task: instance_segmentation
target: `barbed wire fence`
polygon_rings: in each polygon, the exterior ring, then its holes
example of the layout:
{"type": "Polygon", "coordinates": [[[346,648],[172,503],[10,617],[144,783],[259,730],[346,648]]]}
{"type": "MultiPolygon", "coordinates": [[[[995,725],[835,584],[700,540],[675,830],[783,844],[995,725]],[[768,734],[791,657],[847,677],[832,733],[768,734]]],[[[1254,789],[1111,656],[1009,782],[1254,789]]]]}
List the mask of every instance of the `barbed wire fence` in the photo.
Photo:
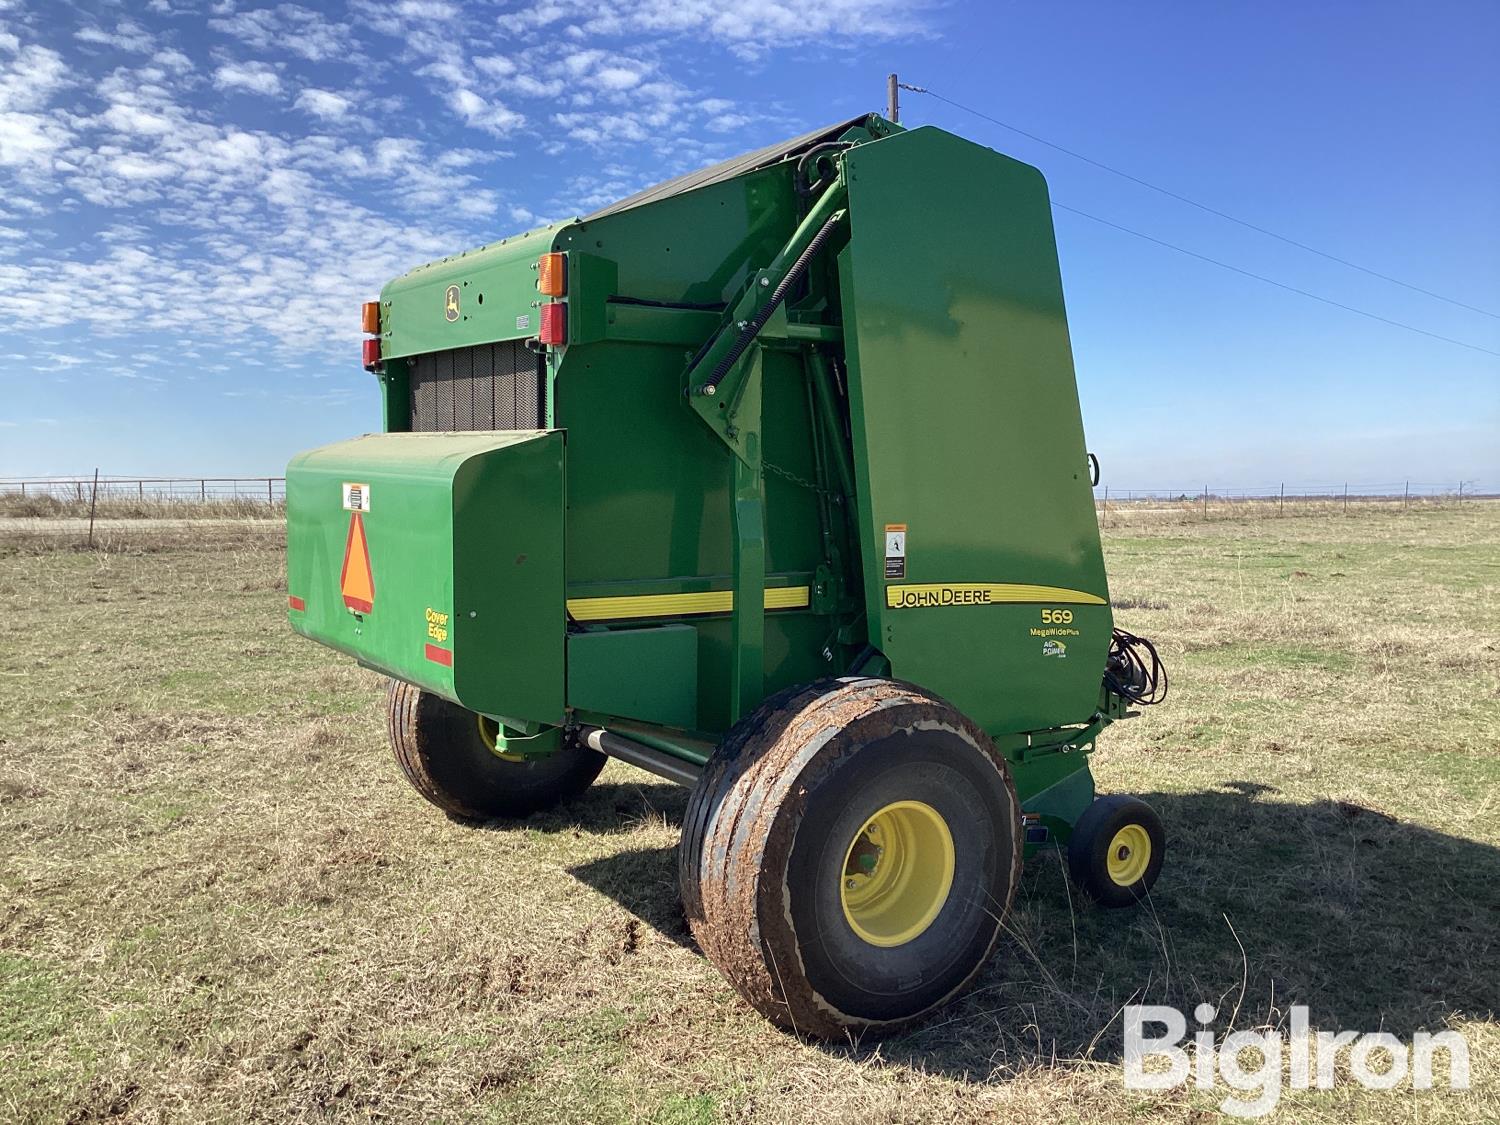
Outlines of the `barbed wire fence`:
{"type": "MultiPolygon", "coordinates": [[[[1247,487],[1198,486],[1138,489],[1099,485],[1093,491],[1101,526],[1160,520],[1202,520],[1321,514],[1356,514],[1362,511],[1444,507],[1500,498],[1500,493],[1484,490],[1479,479],[1436,483],[1415,481],[1318,484],[1288,483],[1247,487]]],[[[89,475],[0,478],[0,515],[40,517],[104,512],[106,516],[194,514],[206,508],[250,514],[277,514],[284,507],[286,481],[281,477],[210,477],[89,475]]]]}
{"type": "Polygon", "coordinates": [[[1362,512],[1425,509],[1453,506],[1500,498],[1500,493],[1482,490],[1479,479],[1440,483],[1409,481],[1376,483],[1286,484],[1229,488],[1206,485],[1184,488],[1121,489],[1102,484],[1094,489],[1096,510],[1102,526],[1170,519],[1177,521],[1322,515],[1354,515],[1362,512]]]}
{"type": "Polygon", "coordinates": [[[10,502],[31,500],[81,504],[102,501],[130,501],[160,503],[240,502],[273,505],[283,503],[285,498],[285,479],[280,477],[126,477],[99,475],[96,482],[94,477],[26,477],[0,478],[0,498],[10,502]]]}

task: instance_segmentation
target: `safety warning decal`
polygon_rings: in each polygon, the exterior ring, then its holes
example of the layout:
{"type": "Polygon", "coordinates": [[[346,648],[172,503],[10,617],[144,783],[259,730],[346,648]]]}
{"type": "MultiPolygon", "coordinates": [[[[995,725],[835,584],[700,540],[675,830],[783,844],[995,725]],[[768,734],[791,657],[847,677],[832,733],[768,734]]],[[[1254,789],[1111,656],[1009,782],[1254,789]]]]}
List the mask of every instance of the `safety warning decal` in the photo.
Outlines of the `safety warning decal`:
{"type": "Polygon", "coordinates": [[[344,603],[352,611],[359,614],[372,613],[375,594],[375,585],[366,536],[361,512],[356,510],[352,513],[346,545],[346,550],[340,577],[340,588],[344,603]]]}
{"type": "Polygon", "coordinates": [[[885,529],[885,546],[884,577],[888,580],[897,580],[906,578],[907,524],[886,524],[885,529]]]}
{"type": "Polygon", "coordinates": [[[342,486],[343,508],[349,511],[369,511],[369,495],[370,489],[368,484],[344,482],[342,486]]]}

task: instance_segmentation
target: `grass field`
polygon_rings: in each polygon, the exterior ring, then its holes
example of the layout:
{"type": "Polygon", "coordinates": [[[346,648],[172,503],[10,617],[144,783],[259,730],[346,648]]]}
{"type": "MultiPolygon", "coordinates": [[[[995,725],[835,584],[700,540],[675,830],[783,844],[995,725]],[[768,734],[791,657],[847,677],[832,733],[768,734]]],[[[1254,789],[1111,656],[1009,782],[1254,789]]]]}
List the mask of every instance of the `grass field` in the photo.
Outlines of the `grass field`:
{"type": "Polygon", "coordinates": [[[904,1037],[856,1046],[807,1045],[764,1024],[692,948],[677,908],[673,854],[685,793],[616,763],[579,805],[525,824],[464,828],[438,815],[401,781],[383,743],[379,679],[287,630],[279,524],[103,531],[103,552],[76,549],[77,534],[0,538],[0,1120],[29,1121],[381,1118],[505,1121],[1208,1121],[1226,1091],[1123,1089],[1119,1008],[1128,1001],[1220,1006],[1219,1029],[1281,1026],[1291,1003],[1309,1004],[1316,1028],[1395,1032],[1457,1028],[1468,1038],[1474,1073],[1470,1092],[1363,1091],[1342,1070],[1334,1090],[1285,1094],[1275,1121],[1478,1122],[1500,1116],[1500,504],[1454,509],[1109,529],[1107,549],[1120,624],[1158,640],[1174,677],[1168,703],[1110,731],[1095,764],[1103,790],[1142,793],[1167,822],[1171,853],[1149,908],[1111,913],[1080,904],[1051,855],[1029,864],[1004,943],[973,993],[904,1037]]]}

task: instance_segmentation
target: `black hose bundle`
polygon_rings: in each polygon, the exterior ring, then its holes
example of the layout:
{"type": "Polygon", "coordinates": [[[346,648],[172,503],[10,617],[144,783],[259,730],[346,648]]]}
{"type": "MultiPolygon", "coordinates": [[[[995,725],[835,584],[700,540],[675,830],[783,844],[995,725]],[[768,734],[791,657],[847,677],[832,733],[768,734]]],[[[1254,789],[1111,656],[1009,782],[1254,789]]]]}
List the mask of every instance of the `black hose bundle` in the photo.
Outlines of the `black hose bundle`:
{"type": "Polygon", "coordinates": [[[806,270],[843,217],[843,212],[838,212],[828,218],[803,251],[787,271],[767,302],[740,332],[733,345],[712,371],[699,390],[710,393],[726,375],[806,270]]]}
{"type": "Polygon", "coordinates": [[[1118,628],[1114,628],[1104,678],[1106,686],[1116,694],[1138,705],[1147,706],[1162,702],[1168,694],[1168,675],[1152,642],[1118,628]]]}

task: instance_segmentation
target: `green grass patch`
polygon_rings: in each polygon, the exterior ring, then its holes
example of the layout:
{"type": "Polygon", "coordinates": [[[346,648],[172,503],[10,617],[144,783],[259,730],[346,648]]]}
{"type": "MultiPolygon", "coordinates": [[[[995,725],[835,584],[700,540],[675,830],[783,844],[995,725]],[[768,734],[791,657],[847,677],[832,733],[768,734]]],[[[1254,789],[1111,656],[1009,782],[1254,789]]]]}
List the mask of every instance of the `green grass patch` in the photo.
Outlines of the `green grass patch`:
{"type": "Polygon", "coordinates": [[[1093,760],[1101,790],[1143,794],[1168,826],[1168,863],[1148,908],[1112,913],[1081,904],[1052,852],[1029,860],[1001,947],[971,993],[933,1019],[881,1044],[808,1046],[752,1014],[689,943],[677,903],[674,853],[685,793],[616,763],[577,805],[517,826],[463,827],[436,814],[399,779],[383,741],[380,679],[287,629],[280,533],[267,525],[113,534],[105,551],[83,552],[62,533],[0,546],[0,1116],[3,1120],[409,1120],[537,1122],[1212,1120],[1222,1093],[1129,1093],[1120,1082],[1119,1006],[1130,1001],[1239,1005],[1238,1027],[1277,1026],[1291,1003],[1306,1003],[1323,1029],[1463,1029],[1471,1044],[1476,1088],[1465,1096],[1339,1089],[1286,1095],[1272,1121],[1464,1123],[1499,1119],[1500,877],[1500,505],[1224,520],[1106,530],[1105,547],[1120,624],[1157,640],[1173,677],[1168,702],[1107,731],[1093,760]]]}

